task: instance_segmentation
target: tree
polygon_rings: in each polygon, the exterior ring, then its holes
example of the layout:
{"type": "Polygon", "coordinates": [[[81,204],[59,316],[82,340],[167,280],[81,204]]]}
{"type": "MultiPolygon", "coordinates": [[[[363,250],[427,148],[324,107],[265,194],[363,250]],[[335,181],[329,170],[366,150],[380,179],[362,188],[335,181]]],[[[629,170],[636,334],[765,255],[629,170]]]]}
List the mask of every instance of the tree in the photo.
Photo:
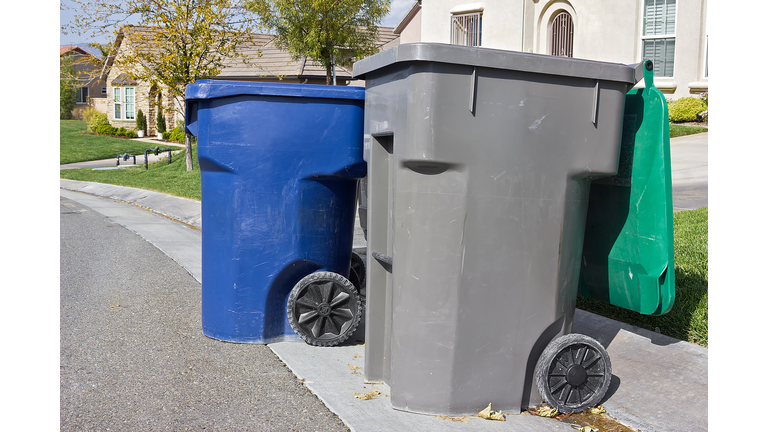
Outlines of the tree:
{"type": "Polygon", "coordinates": [[[311,58],[326,68],[326,83],[331,85],[334,62],[344,65],[349,65],[354,61],[376,53],[379,49],[377,41],[379,23],[389,12],[390,0],[248,0],[246,7],[256,13],[263,26],[275,32],[276,36],[275,42],[278,47],[288,51],[296,61],[305,56],[311,58]]]}
{"type": "MultiPolygon", "coordinates": [[[[121,57],[114,59],[114,64],[134,80],[160,84],[168,89],[169,95],[178,101],[178,107],[184,107],[185,86],[200,79],[213,78],[220,73],[225,59],[242,57],[237,47],[251,36],[254,23],[249,14],[242,6],[241,0],[69,0],[75,5],[76,13],[73,22],[61,27],[62,31],[97,37],[101,34],[115,32],[117,44],[128,42],[132,49],[121,51],[121,57]],[[141,26],[126,26],[137,19],[141,26]]],[[[193,170],[190,136],[185,133],[187,171],[193,170]]],[[[176,106],[165,108],[176,110],[176,106]]]]}
{"type": "Polygon", "coordinates": [[[76,96],[78,85],[77,77],[73,65],[74,61],[72,57],[67,56],[60,59],[60,119],[72,119],[72,111],[76,104],[76,96]]]}

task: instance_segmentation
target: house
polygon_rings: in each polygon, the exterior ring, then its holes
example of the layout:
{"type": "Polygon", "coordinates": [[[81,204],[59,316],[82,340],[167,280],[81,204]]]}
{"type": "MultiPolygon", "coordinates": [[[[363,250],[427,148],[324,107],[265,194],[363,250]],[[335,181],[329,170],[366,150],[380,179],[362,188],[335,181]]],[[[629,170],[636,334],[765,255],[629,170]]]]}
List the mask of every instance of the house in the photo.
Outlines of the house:
{"type": "Polygon", "coordinates": [[[671,99],[694,95],[708,90],[708,53],[707,0],[522,0],[518,1],[498,0],[421,0],[416,2],[393,32],[401,36],[401,43],[420,42],[447,43],[570,57],[609,62],[631,64],[650,59],[654,62],[654,84],[671,99]]]}
{"type": "MultiPolygon", "coordinates": [[[[109,96],[106,109],[110,123],[114,126],[135,129],[135,114],[140,108],[147,117],[148,136],[156,135],[156,115],[158,107],[162,107],[168,130],[172,129],[178,120],[183,120],[184,100],[172,98],[167,89],[160,85],[137,81],[131,77],[129,72],[120,69],[118,60],[133,48],[130,44],[131,37],[124,37],[132,32],[153,32],[152,28],[137,26],[128,26],[116,37],[114,53],[105,63],[102,75],[106,84],[106,91],[109,96]]],[[[326,84],[326,72],[325,68],[307,58],[293,60],[288,52],[277,48],[274,43],[274,36],[266,34],[253,34],[249,41],[242,43],[238,49],[244,58],[234,58],[224,59],[224,66],[220,73],[211,79],[264,82],[277,81],[292,83],[326,84]]],[[[351,85],[364,86],[364,82],[352,79],[351,67],[336,65],[335,72],[337,85],[351,85]]],[[[379,45],[384,49],[397,44],[399,39],[391,27],[379,27],[379,45]]]]}
{"type": "Polygon", "coordinates": [[[76,108],[81,107],[94,107],[102,111],[106,111],[106,87],[104,81],[100,79],[100,61],[95,57],[83,49],[77,46],[60,46],[60,64],[63,68],[64,64],[71,65],[74,74],[79,84],[76,94],[76,108]]]}

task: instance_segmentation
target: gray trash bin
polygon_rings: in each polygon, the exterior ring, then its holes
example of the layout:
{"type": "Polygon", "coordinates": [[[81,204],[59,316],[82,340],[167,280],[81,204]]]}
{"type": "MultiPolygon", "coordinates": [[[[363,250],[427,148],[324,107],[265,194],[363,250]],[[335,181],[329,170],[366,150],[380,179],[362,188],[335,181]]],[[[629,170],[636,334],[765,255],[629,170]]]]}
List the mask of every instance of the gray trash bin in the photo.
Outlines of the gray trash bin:
{"type": "Polygon", "coordinates": [[[368,162],[368,258],[365,373],[368,380],[383,380],[391,386],[391,405],[396,409],[429,414],[473,415],[491,403],[496,410],[515,411],[540,401],[533,375],[539,357],[550,342],[572,330],[590,180],[616,174],[626,92],[642,77],[640,67],[541,55],[439,44],[404,44],[355,63],[353,76],[366,80],[364,159],[368,162]]]}

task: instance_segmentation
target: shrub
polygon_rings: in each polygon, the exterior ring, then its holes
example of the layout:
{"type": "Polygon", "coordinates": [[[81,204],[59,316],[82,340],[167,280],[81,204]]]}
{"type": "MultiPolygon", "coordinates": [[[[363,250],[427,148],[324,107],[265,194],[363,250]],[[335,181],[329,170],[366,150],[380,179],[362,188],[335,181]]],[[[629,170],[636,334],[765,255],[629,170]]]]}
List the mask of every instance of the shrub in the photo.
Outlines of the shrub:
{"type": "Polygon", "coordinates": [[[71,80],[62,78],[60,81],[60,119],[72,119],[72,111],[75,107],[76,103],[76,88],[71,80]]]}
{"type": "Polygon", "coordinates": [[[88,108],[86,107],[81,106],[73,109],[71,113],[72,114],[72,118],[76,120],[84,120],[83,112],[88,108]]]}
{"type": "Polygon", "coordinates": [[[162,138],[165,140],[169,140],[171,135],[171,132],[163,132],[162,134],[162,138]]]}
{"type": "Polygon", "coordinates": [[[161,107],[160,109],[159,107],[156,120],[156,127],[158,132],[161,133],[165,133],[167,130],[165,118],[162,112],[162,111],[161,107]]]}
{"type": "Polygon", "coordinates": [[[140,108],[136,115],[136,130],[139,131],[146,131],[147,127],[146,117],[145,117],[143,112],[140,108]]]}
{"type": "Polygon", "coordinates": [[[185,138],[184,125],[184,121],[178,121],[176,125],[170,134],[168,139],[172,141],[183,143],[185,138]]]}
{"type": "Polygon", "coordinates": [[[106,124],[101,124],[96,128],[95,132],[99,135],[115,135],[117,129],[109,124],[110,123],[104,123],[106,124]]]}
{"type": "Polygon", "coordinates": [[[138,137],[137,133],[133,130],[127,130],[125,134],[126,137],[131,138],[136,138],[138,137]]]}
{"type": "Polygon", "coordinates": [[[109,125],[107,114],[98,112],[92,116],[88,124],[87,130],[90,132],[94,132],[98,133],[97,130],[99,126],[104,125],[109,125]]]}
{"type": "Polygon", "coordinates": [[[114,135],[121,137],[126,136],[127,129],[126,131],[125,127],[121,127],[115,131],[114,135]]]}
{"type": "Polygon", "coordinates": [[[669,120],[674,123],[685,122],[693,122],[697,121],[697,114],[707,110],[707,105],[703,100],[695,97],[684,97],[668,104],[669,120]]]}
{"type": "MultiPolygon", "coordinates": [[[[99,114],[101,114],[96,108],[90,107],[82,111],[82,120],[87,121],[85,122],[90,122],[92,118],[99,114]]],[[[104,114],[105,116],[106,118],[106,114],[104,114]]]]}

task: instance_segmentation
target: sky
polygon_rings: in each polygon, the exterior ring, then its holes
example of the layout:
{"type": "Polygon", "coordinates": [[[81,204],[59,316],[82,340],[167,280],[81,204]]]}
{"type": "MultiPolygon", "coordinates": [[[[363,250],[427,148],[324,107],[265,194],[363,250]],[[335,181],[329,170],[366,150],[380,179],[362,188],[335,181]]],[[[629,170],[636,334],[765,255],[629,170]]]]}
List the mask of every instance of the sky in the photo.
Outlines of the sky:
{"type": "MultiPolygon", "coordinates": [[[[395,27],[408,11],[415,2],[415,0],[391,0],[390,12],[384,19],[381,25],[388,27],[395,27]]],[[[87,37],[74,34],[66,35],[60,32],[60,45],[76,45],[91,42],[87,37]]],[[[60,10],[60,26],[65,24],[74,18],[74,12],[70,10],[60,10]]],[[[62,4],[68,5],[72,3],[66,0],[62,0],[62,4]]],[[[105,42],[105,40],[93,40],[97,42],[105,42]]]]}

